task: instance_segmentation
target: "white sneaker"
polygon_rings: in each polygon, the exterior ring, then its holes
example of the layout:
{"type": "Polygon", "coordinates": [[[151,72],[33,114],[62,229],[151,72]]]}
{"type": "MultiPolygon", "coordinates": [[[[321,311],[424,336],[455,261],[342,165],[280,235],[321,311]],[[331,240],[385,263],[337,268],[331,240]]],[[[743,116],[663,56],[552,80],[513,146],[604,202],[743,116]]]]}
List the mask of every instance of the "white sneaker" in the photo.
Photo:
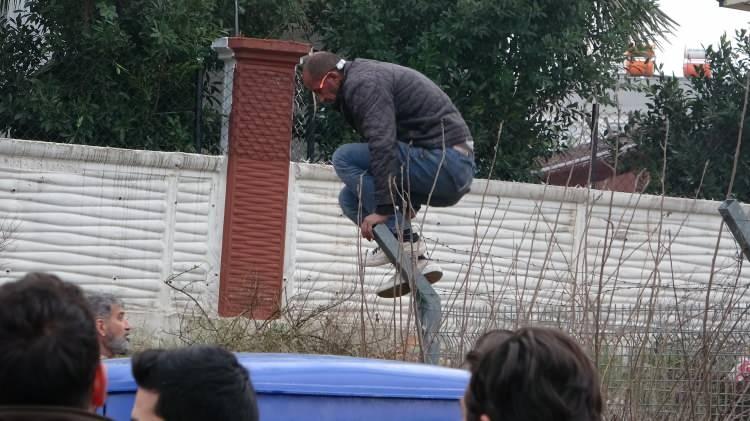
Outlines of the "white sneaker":
{"type": "MultiPolygon", "coordinates": [[[[397,272],[380,288],[376,291],[377,295],[383,298],[394,298],[402,296],[411,292],[409,283],[403,280],[397,272]]],[[[441,267],[436,263],[431,260],[422,258],[422,259],[417,260],[417,267],[430,284],[433,284],[437,282],[442,278],[443,274],[441,267]]]]}
{"type": "MultiPolygon", "coordinates": [[[[386,254],[380,247],[378,247],[367,252],[364,257],[364,267],[373,267],[386,265],[391,263],[386,254]]],[[[405,242],[401,243],[404,252],[410,259],[414,258],[415,259],[419,256],[423,255],[426,251],[426,246],[423,240],[421,239],[415,242],[405,242]]]]}

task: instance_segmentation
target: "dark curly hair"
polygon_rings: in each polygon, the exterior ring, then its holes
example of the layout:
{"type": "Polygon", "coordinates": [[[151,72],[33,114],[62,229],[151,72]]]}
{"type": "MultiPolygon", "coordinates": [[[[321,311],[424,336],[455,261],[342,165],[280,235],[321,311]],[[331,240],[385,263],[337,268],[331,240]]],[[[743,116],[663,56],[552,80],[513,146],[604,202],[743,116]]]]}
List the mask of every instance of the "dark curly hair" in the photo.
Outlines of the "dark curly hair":
{"type": "Polygon", "coordinates": [[[467,421],[479,421],[482,414],[494,421],[600,421],[602,412],[602,400],[598,375],[591,361],[578,344],[568,335],[558,330],[533,327],[526,327],[518,330],[480,358],[479,363],[473,367],[471,379],[464,398],[467,421]]]}
{"type": "Polygon", "coordinates": [[[45,273],[29,273],[21,279],[0,285],[0,405],[60,406],[82,408],[89,408],[96,371],[100,363],[99,347],[94,319],[82,290],[76,285],[63,281],[54,275],[45,273]]]}

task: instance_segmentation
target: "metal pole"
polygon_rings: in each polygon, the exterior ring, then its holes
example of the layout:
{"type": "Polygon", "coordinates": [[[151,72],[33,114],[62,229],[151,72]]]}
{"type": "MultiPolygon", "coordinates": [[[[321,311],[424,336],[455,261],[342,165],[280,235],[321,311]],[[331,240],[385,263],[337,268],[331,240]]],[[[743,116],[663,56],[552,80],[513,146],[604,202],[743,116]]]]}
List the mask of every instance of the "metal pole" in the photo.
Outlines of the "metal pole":
{"type": "MultiPolygon", "coordinates": [[[[315,153],[315,148],[314,135],[316,122],[314,113],[308,112],[308,118],[309,118],[306,130],[304,135],[307,146],[307,157],[308,161],[313,162],[315,161],[314,157],[315,153]]],[[[309,110],[310,105],[307,109],[309,110]]]]}
{"type": "Polygon", "coordinates": [[[238,0],[235,0],[234,3],[235,7],[234,22],[234,27],[235,31],[234,32],[234,36],[237,37],[240,35],[239,28],[239,23],[238,19],[239,11],[238,0]]]}
{"type": "Polygon", "coordinates": [[[596,101],[592,106],[591,136],[591,155],[589,167],[588,178],[588,186],[591,187],[592,185],[592,178],[594,167],[596,164],[598,141],[598,131],[599,109],[599,105],[596,101]]]}
{"type": "Polygon", "coordinates": [[[739,202],[734,199],[726,199],[719,208],[719,212],[740,247],[742,252],[747,259],[750,260],[750,226],[749,219],[743,210],[739,202]]]}
{"type": "Polygon", "coordinates": [[[196,80],[196,96],[194,116],[194,138],[196,153],[201,153],[202,143],[202,121],[203,87],[203,70],[202,68],[197,71],[196,80]]]}
{"type": "Polygon", "coordinates": [[[418,330],[422,340],[422,356],[424,362],[437,365],[439,361],[440,345],[437,334],[441,321],[441,305],[439,296],[432,286],[412,263],[408,255],[403,252],[403,248],[398,240],[384,224],[374,226],[374,236],[376,241],[396,268],[403,280],[409,283],[411,290],[415,292],[416,317],[418,330]]]}

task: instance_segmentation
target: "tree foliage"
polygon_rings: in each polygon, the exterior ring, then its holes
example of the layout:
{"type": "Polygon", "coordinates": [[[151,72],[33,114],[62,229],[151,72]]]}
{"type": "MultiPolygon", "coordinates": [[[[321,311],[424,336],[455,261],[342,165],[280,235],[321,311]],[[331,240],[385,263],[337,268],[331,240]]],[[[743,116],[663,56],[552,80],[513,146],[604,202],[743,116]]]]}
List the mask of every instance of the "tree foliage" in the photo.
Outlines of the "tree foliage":
{"type": "MultiPolygon", "coordinates": [[[[575,94],[585,98],[600,97],[615,81],[624,50],[630,41],[655,40],[672,22],[656,7],[656,0],[377,0],[239,0],[237,21],[242,35],[261,37],[290,37],[313,40],[316,45],[351,58],[364,57],[391,61],[418,69],[437,82],[454,100],[468,122],[474,136],[481,175],[528,181],[536,159],[550,154],[564,144],[566,128],[581,112],[567,101],[575,94]],[[495,168],[490,169],[501,121],[505,123],[495,168]]],[[[235,32],[235,1],[229,0],[27,0],[28,11],[10,24],[0,25],[3,57],[14,57],[0,62],[0,130],[10,127],[19,137],[49,137],[71,142],[169,150],[191,150],[196,73],[215,64],[209,45],[214,38],[235,32]]],[[[322,108],[317,115],[315,136],[325,153],[331,153],[340,142],[356,139],[338,115],[322,108]]]]}
{"type": "Polygon", "coordinates": [[[536,159],[556,151],[566,140],[566,129],[581,112],[568,101],[574,93],[586,98],[598,97],[616,82],[617,67],[621,65],[624,51],[630,41],[642,39],[653,41],[672,24],[652,0],[608,1],[584,0],[436,0],[428,2],[417,0],[381,1],[359,0],[319,0],[307,4],[308,20],[322,40],[322,46],[351,58],[364,57],[391,61],[418,69],[439,84],[455,102],[467,121],[474,136],[478,163],[481,175],[516,180],[529,180],[536,159]],[[495,168],[491,168],[500,122],[504,122],[495,168]]]}
{"type": "MultiPolygon", "coordinates": [[[[235,33],[235,0],[0,0],[0,8],[23,9],[22,14],[0,22],[0,132],[21,138],[147,149],[194,151],[196,118],[207,136],[218,137],[220,119],[218,103],[220,82],[216,72],[220,65],[210,47],[213,39],[235,33]],[[197,91],[201,91],[203,105],[197,118],[197,91]]],[[[281,37],[300,27],[303,20],[302,2],[289,0],[238,0],[240,35],[260,37],[281,37]]]]}
{"type": "MultiPolygon", "coordinates": [[[[636,114],[631,121],[630,137],[638,144],[638,153],[630,156],[625,162],[626,168],[646,168],[651,176],[650,191],[661,192],[664,145],[666,140],[666,176],[663,180],[667,194],[678,196],[693,197],[720,200],[724,199],[728,188],[739,130],[750,63],[750,39],[744,30],[736,33],[736,43],[732,45],[725,34],[718,44],[707,48],[706,55],[710,68],[711,77],[691,78],[686,85],[673,77],[661,77],[659,81],[648,88],[649,104],[646,112],[636,114]],[[701,186],[702,173],[707,164],[705,175],[701,186]],[[669,134],[667,139],[667,120],[669,124],[669,134]]],[[[740,200],[750,200],[750,148],[745,143],[741,150],[733,192],[740,200]]],[[[744,140],[750,132],[750,121],[746,119],[742,136],[744,140]]]]}
{"type": "Polygon", "coordinates": [[[14,57],[0,63],[0,123],[10,128],[12,136],[56,140],[77,143],[164,150],[185,150],[191,146],[196,79],[211,56],[210,43],[222,30],[213,5],[201,0],[141,0],[119,1],[31,0],[26,3],[26,12],[0,26],[3,57],[14,57]]]}

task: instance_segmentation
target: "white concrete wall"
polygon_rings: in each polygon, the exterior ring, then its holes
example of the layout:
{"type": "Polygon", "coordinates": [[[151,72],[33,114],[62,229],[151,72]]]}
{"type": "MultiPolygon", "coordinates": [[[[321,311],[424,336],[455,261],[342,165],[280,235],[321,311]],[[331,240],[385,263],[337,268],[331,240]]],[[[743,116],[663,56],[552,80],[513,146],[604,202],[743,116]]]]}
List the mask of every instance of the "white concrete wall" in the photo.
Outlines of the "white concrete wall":
{"type": "Polygon", "coordinates": [[[15,279],[30,271],[49,271],[89,289],[107,290],[121,296],[132,313],[147,316],[166,316],[178,310],[189,298],[168,288],[164,281],[176,275],[173,284],[210,303],[215,300],[218,284],[224,196],[223,158],[210,156],[130,150],[5,139],[0,139],[0,218],[11,239],[0,255],[0,282],[15,279]]]}
{"type": "MultiPolygon", "coordinates": [[[[651,300],[671,305],[677,299],[681,305],[703,305],[721,219],[718,213],[719,202],[659,197],[496,181],[476,180],[470,193],[454,208],[428,209],[422,229],[433,258],[442,265],[446,276],[436,285],[447,316],[468,313],[488,315],[491,308],[507,308],[523,312],[548,306],[573,305],[577,308],[593,308],[600,278],[603,305],[639,305],[651,300]]],[[[337,205],[337,196],[341,185],[329,166],[293,164],[296,180],[290,203],[296,207],[295,248],[295,278],[287,294],[312,307],[330,302],[360,288],[360,279],[365,291],[367,311],[373,318],[386,318],[394,312],[394,301],[376,298],[373,291],[394,272],[389,268],[368,268],[363,278],[358,277],[356,259],[358,240],[356,229],[342,214],[337,205]]],[[[715,291],[710,300],[714,304],[726,303],[728,298],[743,299],[740,295],[729,296],[730,287],[737,281],[742,294],[750,283],[750,275],[746,269],[739,275],[737,245],[725,228],[714,272],[715,291]]],[[[361,293],[357,292],[351,297],[352,311],[360,311],[361,293]]],[[[363,249],[375,246],[364,242],[363,249]]]]}
{"type": "MultiPolygon", "coordinates": [[[[572,305],[591,308],[601,278],[603,303],[634,305],[653,298],[661,302],[703,305],[720,221],[716,202],[646,196],[494,181],[476,180],[472,192],[453,208],[423,210],[419,217],[432,257],[442,265],[446,275],[437,286],[447,318],[486,314],[492,308],[501,307],[523,312],[548,306],[572,305]]],[[[224,158],[189,154],[152,152],[0,139],[0,219],[11,240],[0,253],[0,282],[17,278],[29,271],[51,271],[86,288],[111,290],[124,298],[131,310],[153,321],[180,312],[188,300],[163,282],[178,273],[173,285],[187,290],[214,309],[218,286],[225,180],[224,158]]],[[[356,228],[341,213],[336,200],[341,185],[330,167],[292,162],[285,259],[286,300],[310,308],[343,298],[350,311],[366,311],[373,319],[386,318],[409,303],[376,298],[373,291],[393,274],[391,267],[369,268],[359,277],[356,260],[358,247],[372,248],[374,244],[360,243],[356,228]]],[[[725,303],[735,282],[741,289],[731,298],[743,300],[750,281],[747,271],[738,272],[738,246],[725,229],[715,265],[713,303],[725,303]]]]}

